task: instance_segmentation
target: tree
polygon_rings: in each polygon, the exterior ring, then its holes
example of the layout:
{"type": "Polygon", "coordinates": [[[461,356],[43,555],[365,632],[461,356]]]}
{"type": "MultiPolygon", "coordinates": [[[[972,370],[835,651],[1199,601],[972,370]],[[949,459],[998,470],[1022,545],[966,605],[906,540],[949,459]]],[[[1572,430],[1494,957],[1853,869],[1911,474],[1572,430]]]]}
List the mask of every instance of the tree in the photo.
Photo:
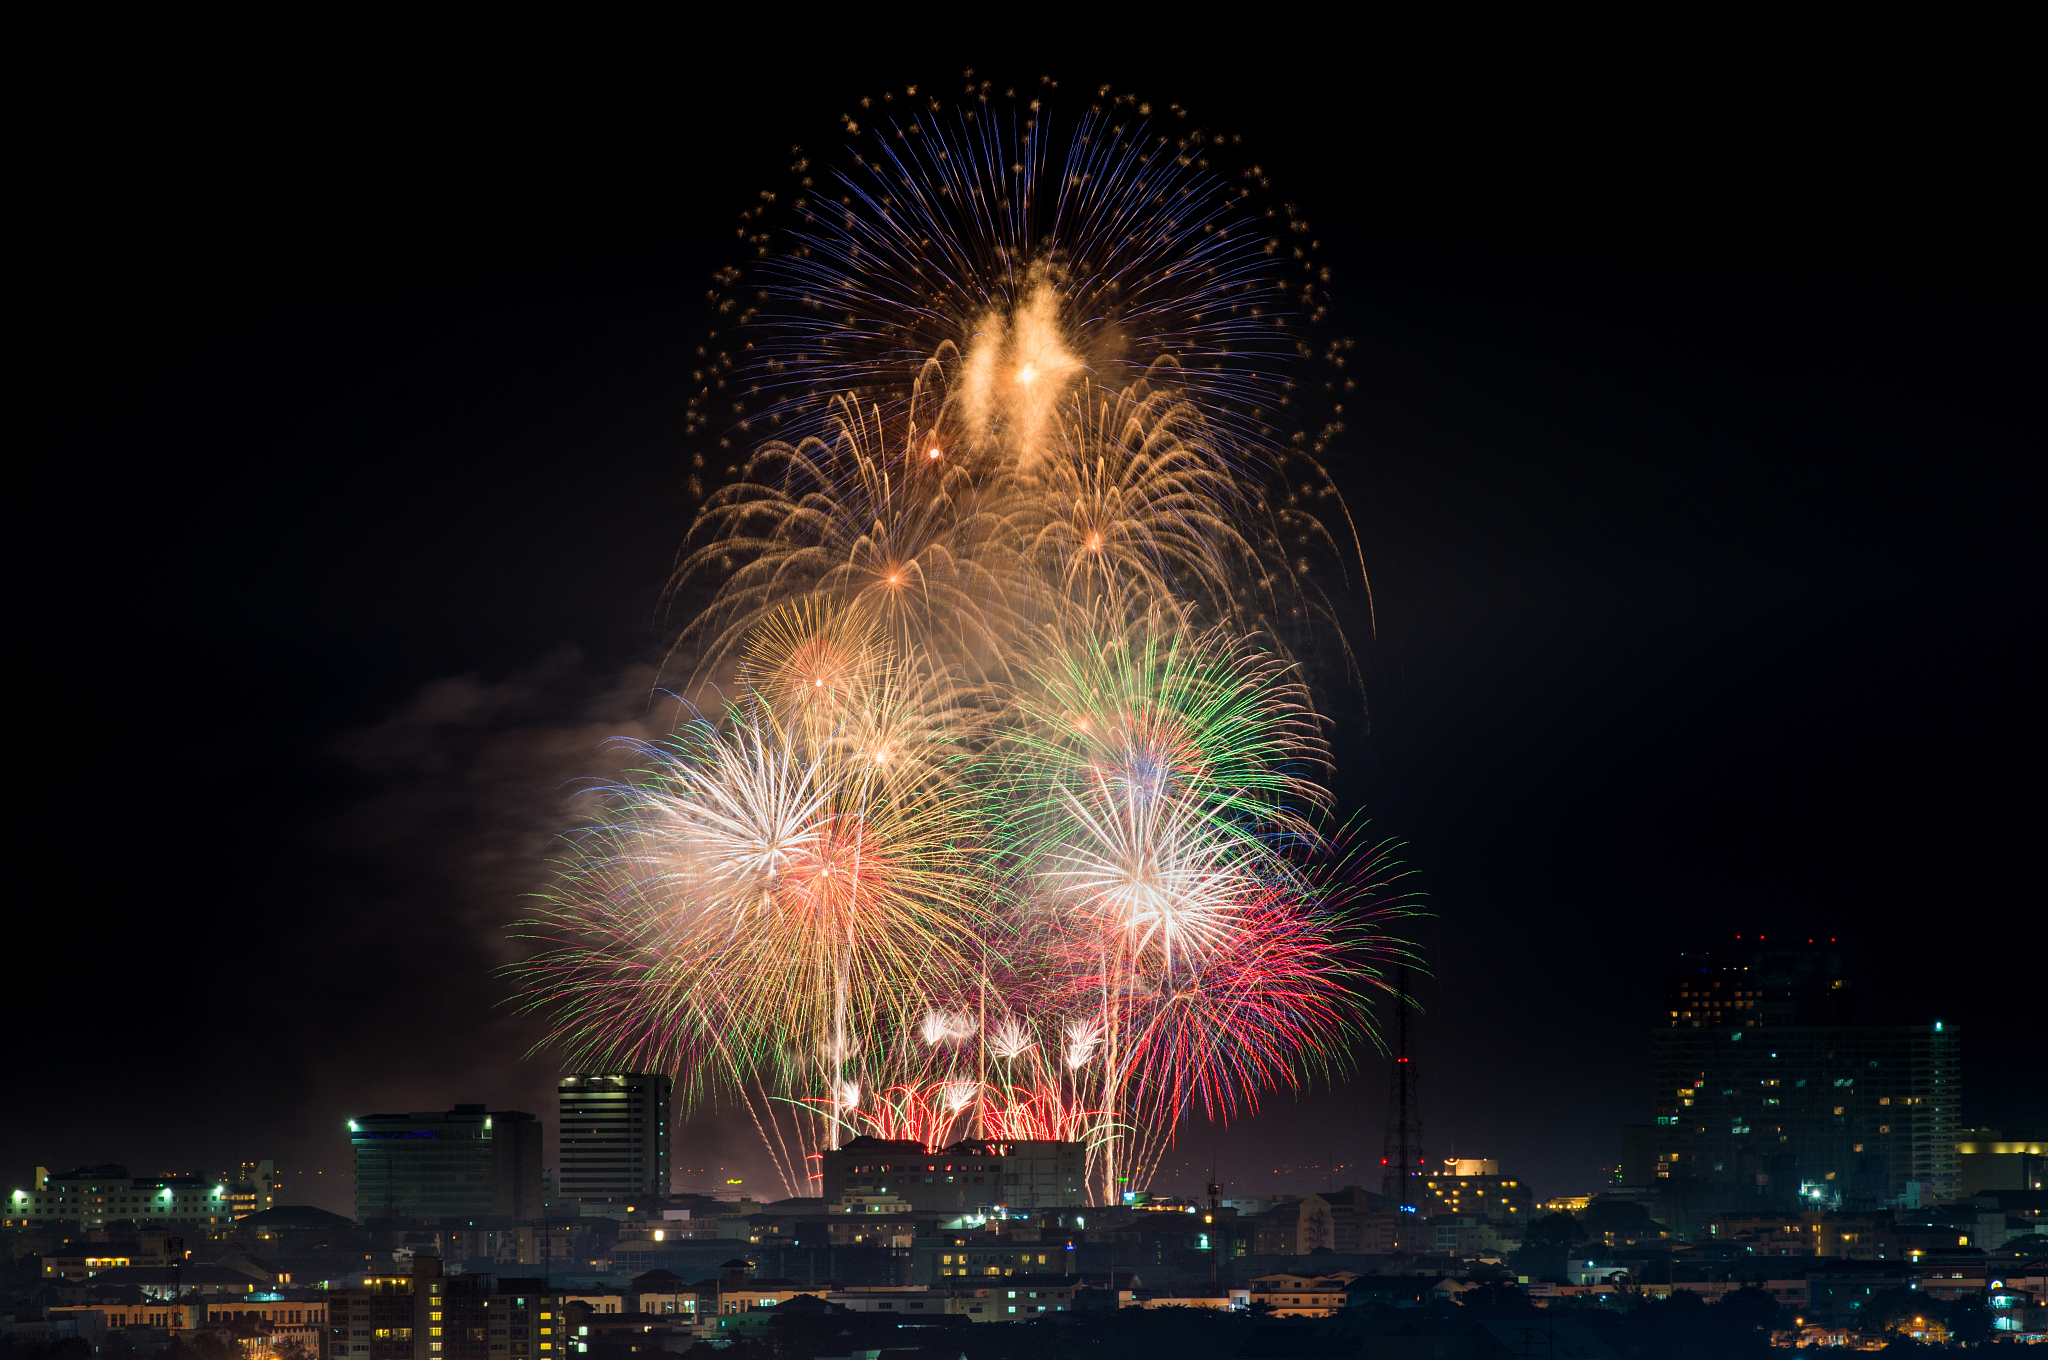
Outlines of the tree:
{"type": "Polygon", "coordinates": [[[1952,1340],[1974,1345],[1983,1343],[1991,1336],[1992,1319],[1986,1298],[1982,1294],[1960,1296],[1948,1305],[1946,1321],[1952,1340]]]}
{"type": "Polygon", "coordinates": [[[1530,1223],[1523,1238],[1528,1246],[1548,1249],[1560,1253],[1568,1252],[1574,1244],[1586,1240],[1587,1234],[1585,1226],[1570,1213],[1556,1212],[1539,1218],[1530,1223]]]}
{"type": "Polygon", "coordinates": [[[235,1338],[224,1330],[213,1328],[204,1328],[181,1336],[176,1343],[177,1360],[239,1360],[239,1348],[235,1338]]]}
{"type": "Polygon", "coordinates": [[[1590,1205],[1581,1222],[1582,1231],[1590,1238],[1604,1238],[1610,1235],[1616,1243],[1624,1243],[1646,1238],[1658,1238],[1661,1230],[1641,1204],[1623,1201],[1600,1201],[1590,1205]]]}
{"type": "Polygon", "coordinates": [[[1495,1280],[1483,1283],[1461,1295],[1458,1301],[1463,1308],[1479,1312],[1488,1317],[1519,1316],[1537,1311],[1522,1288],[1513,1282],[1495,1280]]]}
{"type": "Polygon", "coordinates": [[[1902,1289],[1889,1289],[1875,1294],[1860,1312],[1858,1322],[1859,1330],[1868,1333],[1879,1333],[1908,1324],[1916,1317],[1925,1316],[1929,1305],[1927,1296],[1914,1290],[1902,1289]]]}
{"type": "Polygon", "coordinates": [[[1586,1239],[1585,1227],[1569,1213],[1554,1213],[1535,1219],[1524,1231],[1524,1247],[1514,1255],[1513,1264],[1517,1274],[1536,1279],[1562,1276],[1566,1260],[1574,1246],[1586,1239]]]}
{"type": "Polygon", "coordinates": [[[317,1347],[302,1335],[292,1335],[276,1341],[272,1348],[275,1360],[317,1360],[317,1347]]]}
{"type": "Polygon", "coordinates": [[[1779,1309],[1778,1303],[1762,1287],[1752,1284],[1722,1296],[1711,1308],[1718,1322],[1739,1330],[1769,1329],[1776,1325],[1779,1309]]]}

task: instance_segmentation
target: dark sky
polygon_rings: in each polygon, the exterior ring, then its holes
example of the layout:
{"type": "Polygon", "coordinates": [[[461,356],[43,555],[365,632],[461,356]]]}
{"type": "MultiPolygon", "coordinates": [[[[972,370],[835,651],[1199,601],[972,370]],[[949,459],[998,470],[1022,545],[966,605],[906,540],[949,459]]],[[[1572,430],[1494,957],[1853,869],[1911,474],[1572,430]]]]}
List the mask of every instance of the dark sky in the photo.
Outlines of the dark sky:
{"type": "MultiPolygon", "coordinates": [[[[270,1157],[303,1177],[291,1197],[347,1209],[345,1116],[478,1100],[551,1114],[553,1065],[493,974],[573,779],[603,770],[602,739],[649,721],[653,665],[676,626],[660,595],[688,516],[683,409],[708,272],[726,262],[735,218],[798,142],[823,150],[856,96],[977,66],[998,80],[1111,81],[1243,132],[1329,245],[1362,393],[1335,471],[1366,536],[1378,631],[1355,625],[1368,685],[1339,708],[1340,797],[1406,843],[1434,916],[1416,925],[1431,962],[1418,1041],[1431,1152],[1497,1157],[1545,1194],[1586,1191],[1647,1107],[1646,1041],[1665,949],[1747,935],[1840,938],[1868,1020],[1961,1024],[1971,1123],[2048,1127],[2045,1085],[2011,1060],[2038,1014],[2041,898],[2029,869],[2038,757],[2039,226],[2001,43],[1928,35],[1805,43],[1710,34],[1695,66],[1644,34],[1525,64],[1511,34],[1489,44],[1338,29],[1321,36],[958,42],[779,52],[780,38],[522,33],[513,51],[342,34],[316,59],[279,36],[268,61],[214,54],[160,65],[145,34],[102,61],[65,46],[66,92],[34,119],[18,276],[17,453],[28,476],[22,676],[28,732],[11,954],[0,1170],[116,1159],[148,1171],[270,1157]]],[[[1385,1067],[1368,1054],[1360,1080],[1183,1140],[1191,1187],[1213,1151],[1233,1189],[1309,1188],[1378,1156],[1385,1067]]],[[[678,1165],[765,1175],[745,1138],[715,1115],[691,1122],[678,1165]]]]}

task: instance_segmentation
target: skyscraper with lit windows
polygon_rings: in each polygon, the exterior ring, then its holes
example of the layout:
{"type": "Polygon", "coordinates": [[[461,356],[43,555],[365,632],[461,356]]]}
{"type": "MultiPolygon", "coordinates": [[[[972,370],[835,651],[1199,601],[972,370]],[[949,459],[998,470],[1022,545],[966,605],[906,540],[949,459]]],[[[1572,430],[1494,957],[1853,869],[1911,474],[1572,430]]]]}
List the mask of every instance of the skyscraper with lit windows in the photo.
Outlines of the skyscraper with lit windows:
{"type": "Polygon", "coordinates": [[[1651,1035],[1656,1182],[1740,1193],[1763,1207],[1915,1205],[1960,1195],[1960,1163],[1954,1147],[1961,1111],[1961,1037],[1952,1025],[1858,1026],[1849,1023],[1849,988],[1838,953],[1828,948],[1768,948],[1756,946],[1678,953],[1666,977],[1665,1007],[1651,1035]]]}
{"type": "Polygon", "coordinates": [[[560,1137],[561,1147],[558,1193],[566,1201],[619,1202],[666,1197],[669,1192],[671,1078],[660,1073],[566,1074],[559,1084],[560,1137]]]}
{"type": "Polygon", "coordinates": [[[537,1217],[541,1212],[541,1123],[531,1114],[515,1111],[490,1111],[479,1104],[455,1106],[451,1111],[363,1115],[347,1121],[354,1161],[357,1222],[427,1222],[484,1216],[537,1217]]]}

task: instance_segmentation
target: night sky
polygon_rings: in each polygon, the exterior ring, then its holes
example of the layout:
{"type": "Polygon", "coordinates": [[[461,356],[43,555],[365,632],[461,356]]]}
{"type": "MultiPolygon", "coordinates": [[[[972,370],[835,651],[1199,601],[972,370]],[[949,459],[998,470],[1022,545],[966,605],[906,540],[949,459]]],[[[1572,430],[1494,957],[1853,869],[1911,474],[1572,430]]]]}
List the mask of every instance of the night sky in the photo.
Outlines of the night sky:
{"type": "MultiPolygon", "coordinates": [[[[1417,1034],[1429,1152],[1496,1157],[1543,1195],[1589,1191],[1648,1107],[1647,1039],[1667,948],[1752,937],[1840,939],[1865,1021],[1962,1025],[1967,1123],[2048,1128],[2039,1056],[2041,897],[2025,846],[2037,845],[2040,452],[2039,231],[2010,83],[1905,53],[1783,46],[1695,70],[1582,56],[1541,70],[1342,29],[1314,41],[1047,46],[776,56],[747,41],[672,50],[619,32],[499,61],[451,40],[392,52],[360,35],[336,39],[360,61],[202,59],[171,74],[137,46],[96,62],[36,121],[16,290],[23,643],[14,652],[27,729],[13,910],[0,1171],[118,1160],[147,1173],[271,1156],[296,1177],[287,1199],[348,1210],[346,1116],[481,1101],[553,1116],[554,1065],[494,974],[574,780],[605,771],[604,738],[647,728],[662,654],[680,624],[661,594],[690,515],[683,403],[709,272],[728,261],[735,219],[797,144],[830,155],[838,112],[885,86],[1057,77],[1067,98],[1106,80],[1239,131],[1325,240],[1360,389],[1334,470],[1364,533],[1377,627],[1349,600],[1366,690],[1333,694],[1340,803],[1400,840],[1433,915],[1414,926],[1431,962],[1417,1034]]],[[[1193,1189],[1212,1154],[1232,1191],[1376,1180],[1386,1067],[1369,1053],[1354,1084],[1271,1100],[1227,1131],[1192,1125],[1161,1188],[1193,1189]]],[[[676,1160],[689,1184],[768,1172],[736,1125],[712,1113],[687,1123],[676,1160]]]]}

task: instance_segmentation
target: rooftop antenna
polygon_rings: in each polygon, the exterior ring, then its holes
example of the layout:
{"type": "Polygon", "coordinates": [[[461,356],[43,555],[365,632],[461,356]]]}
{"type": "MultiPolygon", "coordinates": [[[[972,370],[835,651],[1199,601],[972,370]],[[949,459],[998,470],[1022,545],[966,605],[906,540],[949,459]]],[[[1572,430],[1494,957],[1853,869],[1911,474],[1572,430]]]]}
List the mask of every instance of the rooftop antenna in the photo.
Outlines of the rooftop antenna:
{"type": "Polygon", "coordinates": [[[1219,1221],[1221,1185],[1216,1176],[1215,1165],[1215,1146],[1212,1139],[1212,1155],[1210,1161],[1209,1176],[1205,1189],[1209,1211],[1207,1218],[1212,1234],[1210,1260],[1211,1286],[1217,1286],[1220,1278],[1220,1261],[1223,1251],[1224,1229],[1219,1221]]]}
{"type": "Polygon", "coordinates": [[[1383,1191],[1394,1203],[1397,1211],[1416,1212],[1413,1181],[1423,1157],[1419,1099],[1416,1089],[1416,1078],[1409,1051],[1408,1019],[1410,1006],[1407,965],[1403,962],[1396,969],[1396,1050],[1391,1067],[1388,1123],[1383,1143],[1383,1191]]]}

